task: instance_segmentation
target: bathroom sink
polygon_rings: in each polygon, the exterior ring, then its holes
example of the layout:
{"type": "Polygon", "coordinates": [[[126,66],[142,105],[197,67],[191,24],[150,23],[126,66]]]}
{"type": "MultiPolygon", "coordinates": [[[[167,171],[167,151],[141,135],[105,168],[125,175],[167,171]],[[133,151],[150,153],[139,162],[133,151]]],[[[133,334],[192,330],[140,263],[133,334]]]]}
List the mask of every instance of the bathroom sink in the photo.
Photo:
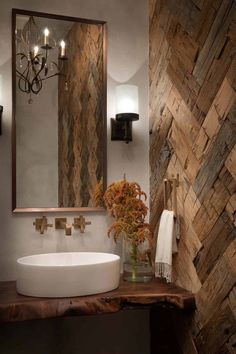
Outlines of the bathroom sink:
{"type": "Polygon", "coordinates": [[[116,255],[107,253],[83,252],[67,252],[63,253],[53,253],[33,255],[24,257],[17,260],[18,275],[17,280],[17,291],[21,294],[30,296],[45,297],[69,297],[95,294],[110,291],[118,287],[120,275],[120,257],[116,255]]]}

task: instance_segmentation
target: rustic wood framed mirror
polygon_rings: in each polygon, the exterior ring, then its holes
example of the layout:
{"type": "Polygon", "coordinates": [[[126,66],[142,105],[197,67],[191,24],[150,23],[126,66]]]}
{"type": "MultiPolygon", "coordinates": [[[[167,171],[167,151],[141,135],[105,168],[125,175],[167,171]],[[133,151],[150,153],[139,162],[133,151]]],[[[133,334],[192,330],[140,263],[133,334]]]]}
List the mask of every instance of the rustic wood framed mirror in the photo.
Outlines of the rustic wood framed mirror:
{"type": "Polygon", "coordinates": [[[94,194],[98,191],[102,192],[106,187],[107,164],[106,119],[107,72],[106,22],[14,9],[12,13],[12,70],[13,84],[12,165],[12,203],[14,212],[33,212],[90,211],[105,210],[94,200],[94,194]]]}

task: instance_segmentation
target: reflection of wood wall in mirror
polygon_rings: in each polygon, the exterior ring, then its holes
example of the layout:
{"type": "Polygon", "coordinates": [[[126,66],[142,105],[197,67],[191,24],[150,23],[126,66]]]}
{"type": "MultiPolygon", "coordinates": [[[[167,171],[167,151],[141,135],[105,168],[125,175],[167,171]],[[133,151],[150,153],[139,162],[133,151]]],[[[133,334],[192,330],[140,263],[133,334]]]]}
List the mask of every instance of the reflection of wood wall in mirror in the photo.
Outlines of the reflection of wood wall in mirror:
{"type": "Polygon", "coordinates": [[[59,77],[58,102],[58,178],[59,182],[58,197],[58,201],[59,207],[74,207],[93,206],[93,196],[95,187],[103,176],[103,163],[104,141],[105,141],[102,116],[103,112],[104,93],[103,70],[103,30],[102,25],[95,24],[75,23],[66,37],[68,62],[63,71],[64,76],[59,77]],[[65,79],[68,83],[68,91],[65,91],[65,79]]]}

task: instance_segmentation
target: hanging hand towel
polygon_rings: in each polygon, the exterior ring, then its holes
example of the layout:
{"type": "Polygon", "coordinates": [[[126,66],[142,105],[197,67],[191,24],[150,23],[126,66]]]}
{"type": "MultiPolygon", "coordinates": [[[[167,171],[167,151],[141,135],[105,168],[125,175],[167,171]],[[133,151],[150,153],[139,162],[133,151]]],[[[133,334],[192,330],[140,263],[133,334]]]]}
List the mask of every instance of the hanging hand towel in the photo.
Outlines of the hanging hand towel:
{"type": "Polygon", "coordinates": [[[174,234],[173,236],[174,230],[174,212],[172,211],[164,210],[161,216],[157,241],[156,253],[155,262],[155,276],[157,277],[166,278],[166,281],[169,282],[171,281],[172,269],[172,253],[177,251],[176,240],[174,234]]]}

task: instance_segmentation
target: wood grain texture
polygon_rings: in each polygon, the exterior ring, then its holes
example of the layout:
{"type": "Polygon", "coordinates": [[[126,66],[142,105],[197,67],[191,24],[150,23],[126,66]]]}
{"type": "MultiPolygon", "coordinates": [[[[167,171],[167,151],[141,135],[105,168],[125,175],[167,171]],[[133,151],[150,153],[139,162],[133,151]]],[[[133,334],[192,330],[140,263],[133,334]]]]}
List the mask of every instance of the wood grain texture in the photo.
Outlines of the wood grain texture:
{"type": "Polygon", "coordinates": [[[180,346],[184,354],[195,353],[234,353],[236,346],[235,308],[236,300],[235,284],[236,280],[236,253],[235,249],[236,231],[236,107],[236,2],[232,0],[182,0],[178,1],[150,0],[150,127],[152,134],[150,142],[151,192],[151,225],[156,235],[163,206],[163,179],[179,173],[180,179],[177,198],[177,207],[181,225],[181,238],[178,245],[179,253],[173,258],[174,279],[177,284],[196,293],[197,312],[187,324],[176,325],[180,346]],[[164,159],[162,151],[164,146],[168,147],[169,153],[164,159]]]}
{"type": "Polygon", "coordinates": [[[75,23],[70,30],[66,38],[67,44],[67,53],[68,59],[63,70],[63,76],[59,76],[59,82],[58,103],[59,107],[58,116],[58,175],[59,185],[58,189],[59,207],[93,207],[93,196],[94,190],[98,182],[104,178],[105,164],[104,146],[106,139],[104,139],[104,112],[105,100],[104,93],[105,79],[103,73],[104,58],[103,55],[103,25],[93,24],[75,23]],[[68,84],[68,91],[65,91],[65,80],[68,84]]]}
{"type": "Polygon", "coordinates": [[[90,315],[109,313],[117,312],[127,306],[150,305],[161,303],[173,305],[182,310],[193,310],[195,307],[195,298],[193,294],[171,283],[167,284],[164,280],[153,279],[150,283],[132,283],[126,282],[121,279],[119,288],[113,291],[96,295],[67,298],[44,298],[30,297],[17,294],[15,282],[0,282],[0,323],[46,318],[67,316],[90,315]]]}

